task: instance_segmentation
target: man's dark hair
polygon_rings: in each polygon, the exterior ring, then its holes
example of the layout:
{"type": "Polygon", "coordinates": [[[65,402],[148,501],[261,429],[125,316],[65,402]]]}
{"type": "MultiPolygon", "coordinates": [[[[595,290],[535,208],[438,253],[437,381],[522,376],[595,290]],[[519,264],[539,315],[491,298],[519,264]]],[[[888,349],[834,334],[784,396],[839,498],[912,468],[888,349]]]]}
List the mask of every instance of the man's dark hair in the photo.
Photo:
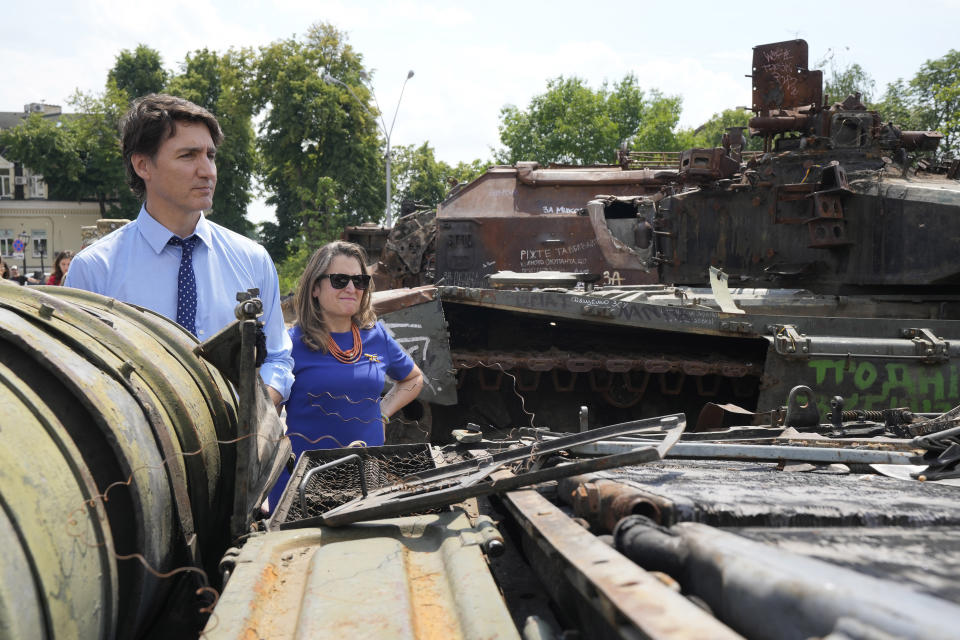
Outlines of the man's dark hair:
{"type": "Polygon", "coordinates": [[[120,122],[122,152],[128,183],[134,194],[142,200],[145,196],[145,183],[133,168],[132,159],[133,154],[143,154],[149,157],[154,157],[162,142],[176,134],[176,121],[204,124],[208,129],[215,146],[219,146],[223,139],[223,133],[216,118],[207,110],[187,100],[166,94],[149,94],[135,100],[120,122]]]}

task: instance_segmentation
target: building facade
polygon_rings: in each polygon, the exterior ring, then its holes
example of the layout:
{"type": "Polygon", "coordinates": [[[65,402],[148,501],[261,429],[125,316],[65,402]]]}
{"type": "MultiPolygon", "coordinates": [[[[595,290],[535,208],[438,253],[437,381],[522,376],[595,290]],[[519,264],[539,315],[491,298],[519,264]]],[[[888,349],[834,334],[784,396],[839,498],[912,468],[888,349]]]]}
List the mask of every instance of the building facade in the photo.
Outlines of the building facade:
{"type": "Polygon", "coordinates": [[[46,274],[52,271],[54,258],[57,253],[64,250],[78,251],[82,245],[82,227],[95,226],[101,216],[98,202],[67,202],[38,199],[15,200],[11,199],[0,199],[0,254],[5,262],[18,265],[25,274],[41,273],[46,274]],[[15,251],[22,246],[22,252],[15,251]]]}
{"type": "MultiPolygon", "coordinates": [[[[101,216],[98,202],[69,202],[49,200],[47,186],[43,177],[18,163],[11,162],[0,155],[0,254],[5,262],[18,265],[23,273],[30,275],[39,272],[45,275],[51,272],[55,255],[62,250],[80,250],[83,240],[81,228],[95,226],[101,216]]],[[[0,112],[0,129],[15,127],[32,114],[39,114],[44,118],[59,119],[62,114],[60,106],[32,103],[25,106],[23,112],[0,112]]]]}

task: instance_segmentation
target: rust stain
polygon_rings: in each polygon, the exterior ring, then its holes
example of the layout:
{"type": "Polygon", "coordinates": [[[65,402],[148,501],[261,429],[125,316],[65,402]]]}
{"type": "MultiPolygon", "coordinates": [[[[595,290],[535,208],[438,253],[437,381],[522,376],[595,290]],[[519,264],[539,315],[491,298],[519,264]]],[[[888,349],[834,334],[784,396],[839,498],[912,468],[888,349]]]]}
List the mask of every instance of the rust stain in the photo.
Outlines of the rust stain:
{"type": "Polygon", "coordinates": [[[437,572],[429,570],[416,561],[415,553],[404,547],[403,551],[404,563],[408,580],[412,622],[415,638],[423,639],[449,640],[462,637],[458,622],[451,609],[450,599],[446,595],[445,583],[437,572]]]}
{"type": "Polygon", "coordinates": [[[262,595],[265,595],[275,588],[279,577],[273,564],[267,564],[261,572],[260,579],[256,584],[254,588],[255,592],[262,595]]]}
{"type": "Polygon", "coordinates": [[[258,597],[251,600],[250,614],[246,621],[246,627],[242,635],[242,640],[258,640],[264,636],[260,627],[269,629],[271,621],[264,605],[270,602],[270,596],[278,587],[279,576],[273,564],[267,564],[261,572],[260,578],[252,588],[258,597]]]}

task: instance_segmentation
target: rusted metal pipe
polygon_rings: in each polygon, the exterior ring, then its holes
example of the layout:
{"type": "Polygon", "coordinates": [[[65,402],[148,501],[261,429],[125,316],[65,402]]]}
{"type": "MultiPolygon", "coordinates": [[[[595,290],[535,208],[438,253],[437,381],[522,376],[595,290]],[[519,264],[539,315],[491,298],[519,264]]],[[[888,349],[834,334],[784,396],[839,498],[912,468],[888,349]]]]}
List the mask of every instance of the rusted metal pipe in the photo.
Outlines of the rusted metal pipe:
{"type": "Polygon", "coordinates": [[[936,131],[901,131],[900,141],[902,148],[911,151],[917,150],[922,151],[932,151],[937,149],[944,135],[936,131]]]}
{"type": "Polygon", "coordinates": [[[686,592],[703,599],[718,618],[749,638],[803,639],[828,635],[844,619],[852,619],[871,629],[881,630],[892,636],[925,639],[942,638],[951,621],[960,620],[960,605],[917,592],[891,581],[882,581],[864,574],[814,559],[804,557],[699,523],[684,522],[666,529],[641,516],[630,516],[621,521],[614,532],[615,548],[649,571],[663,571],[678,580],[686,592]]]}
{"type": "Polygon", "coordinates": [[[760,116],[754,117],[749,120],[749,126],[751,130],[755,130],[763,134],[772,134],[793,131],[803,130],[808,126],[811,120],[811,116],[796,114],[795,115],[775,116],[760,116]]]}
{"type": "Polygon", "coordinates": [[[576,516],[584,518],[593,526],[607,532],[612,531],[619,520],[629,515],[643,515],[658,523],[669,517],[672,512],[672,503],[668,500],[637,488],[592,474],[586,474],[560,480],[558,492],[561,499],[572,507],[576,516]]]}
{"type": "Polygon", "coordinates": [[[645,571],[590,533],[535,491],[513,491],[505,496],[504,503],[509,513],[514,517],[524,533],[523,545],[529,556],[535,558],[532,565],[558,607],[571,616],[578,616],[581,628],[590,630],[591,637],[628,638],[648,638],[656,640],[710,639],[719,640],[740,637],[705,611],[674,591],[653,575],[645,571]]]}

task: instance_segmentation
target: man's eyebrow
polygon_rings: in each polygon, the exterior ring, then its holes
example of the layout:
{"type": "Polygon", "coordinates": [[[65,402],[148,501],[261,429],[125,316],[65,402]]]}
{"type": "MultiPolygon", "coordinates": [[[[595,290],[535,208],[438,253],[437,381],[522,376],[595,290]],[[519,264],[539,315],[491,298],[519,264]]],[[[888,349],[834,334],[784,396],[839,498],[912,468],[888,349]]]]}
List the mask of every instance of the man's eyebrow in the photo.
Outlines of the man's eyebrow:
{"type": "Polygon", "coordinates": [[[215,146],[204,147],[198,146],[194,146],[192,147],[182,147],[177,149],[176,151],[179,155],[179,153],[189,152],[193,153],[204,152],[211,152],[216,153],[217,149],[215,146]]]}

